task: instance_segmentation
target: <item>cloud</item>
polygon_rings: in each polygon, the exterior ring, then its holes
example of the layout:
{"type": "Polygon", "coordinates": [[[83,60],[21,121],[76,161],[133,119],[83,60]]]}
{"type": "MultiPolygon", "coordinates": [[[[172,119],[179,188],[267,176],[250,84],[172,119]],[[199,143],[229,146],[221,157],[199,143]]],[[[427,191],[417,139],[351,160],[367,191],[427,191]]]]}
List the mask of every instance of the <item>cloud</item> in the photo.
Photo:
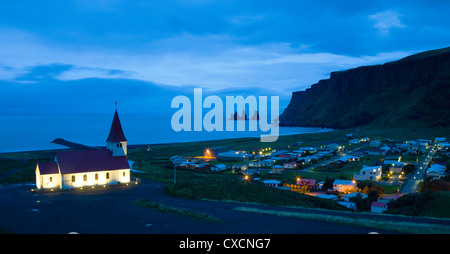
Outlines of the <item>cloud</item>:
{"type": "Polygon", "coordinates": [[[383,11],[385,12],[380,12],[369,16],[369,20],[370,19],[375,21],[374,27],[378,29],[379,33],[382,35],[388,35],[390,31],[391,28],[402,28],[407,27],[400,21],[399,16],[399,14],[393,11],[383,11]]]}

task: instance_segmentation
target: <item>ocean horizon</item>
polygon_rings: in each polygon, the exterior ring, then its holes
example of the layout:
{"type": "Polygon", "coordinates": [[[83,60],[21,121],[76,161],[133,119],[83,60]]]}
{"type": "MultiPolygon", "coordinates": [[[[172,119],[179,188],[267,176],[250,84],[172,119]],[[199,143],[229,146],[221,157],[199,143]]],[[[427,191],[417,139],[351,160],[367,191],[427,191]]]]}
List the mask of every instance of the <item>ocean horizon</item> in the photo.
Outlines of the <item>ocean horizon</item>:
{"type": "MultiPolygon", "coordinates": [[[[2,128],[2,146],[0,146],[0,153],[46,150],[61,149],[66,149],[67,147],[49,142],[57,138],[89,146],[105,146],[112,122],[113,114],[25,114],[23,115],[0,115],[0,124],[2,128]]],[[[187,131],[176,132],[171,127],[171,113],[150,113],[128,114],[118,112],[128,145],[138,145],[205,141],[249,137],[258,137],[262,134],[267,134],[271,132],[253,131],[249,131],[246,124],[246,131],[187,131]]],[[[279,135],[285,135],[305,133],[312,133],[332,131],[331,129],[316,127],[279,127],[279,135]]]]}

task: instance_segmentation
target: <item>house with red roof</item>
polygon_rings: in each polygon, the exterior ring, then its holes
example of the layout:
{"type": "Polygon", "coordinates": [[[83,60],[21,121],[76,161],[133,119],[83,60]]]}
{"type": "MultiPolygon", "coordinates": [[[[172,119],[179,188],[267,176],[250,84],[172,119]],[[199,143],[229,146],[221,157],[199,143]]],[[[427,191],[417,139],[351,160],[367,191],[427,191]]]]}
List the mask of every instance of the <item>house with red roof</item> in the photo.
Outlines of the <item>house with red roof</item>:
{"type": "Polygon", "coordinates": [[[127,158],[127,141],[124,135],[120,120],[116,109],[114,116],[109,135],[106,141],[106,149],[98,149],[75,151],[68,151],[56,153],[53,161],[47,162],[41,162],[37,164],[35,173],[36,175],[36,183],[37,189],[65,189],[124,183],[130,183],[130,167],[127,158]]]}

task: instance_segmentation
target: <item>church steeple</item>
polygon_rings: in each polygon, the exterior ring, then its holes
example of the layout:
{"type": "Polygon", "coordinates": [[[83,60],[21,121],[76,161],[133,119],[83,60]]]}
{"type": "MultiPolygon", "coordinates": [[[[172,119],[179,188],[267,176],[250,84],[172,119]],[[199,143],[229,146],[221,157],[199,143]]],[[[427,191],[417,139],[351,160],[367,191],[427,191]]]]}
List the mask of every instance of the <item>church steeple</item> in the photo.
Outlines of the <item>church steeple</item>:
{"type": "Polygon", "coordinates": [[[106,141],[108,149],[111,151],[113,156],[126,156],[127,154],[127,141],[124,135],[120,120],[118,114],[117,110],[116,108],[115,112],[110,131],[109,135],[106,141]]]}

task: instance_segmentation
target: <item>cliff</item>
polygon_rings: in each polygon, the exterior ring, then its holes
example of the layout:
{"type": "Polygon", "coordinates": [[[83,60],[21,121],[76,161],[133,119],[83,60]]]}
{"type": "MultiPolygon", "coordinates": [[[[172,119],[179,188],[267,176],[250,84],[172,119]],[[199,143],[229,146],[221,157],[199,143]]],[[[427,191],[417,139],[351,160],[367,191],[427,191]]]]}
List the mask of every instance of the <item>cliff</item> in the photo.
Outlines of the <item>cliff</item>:
{"type": "Polygon", "coordinates": [[[424,52],[404,58],[400,60],[379,65],[365,66],[338,72],[331,73],[330,78],[325,80],[321,80],[304,91],[294,92],[288,106],[280,117],[280,126],[325,127],[339,129],[365,126],[392,127],[450,127],[450,47],[442,49],[424,52]]]}

